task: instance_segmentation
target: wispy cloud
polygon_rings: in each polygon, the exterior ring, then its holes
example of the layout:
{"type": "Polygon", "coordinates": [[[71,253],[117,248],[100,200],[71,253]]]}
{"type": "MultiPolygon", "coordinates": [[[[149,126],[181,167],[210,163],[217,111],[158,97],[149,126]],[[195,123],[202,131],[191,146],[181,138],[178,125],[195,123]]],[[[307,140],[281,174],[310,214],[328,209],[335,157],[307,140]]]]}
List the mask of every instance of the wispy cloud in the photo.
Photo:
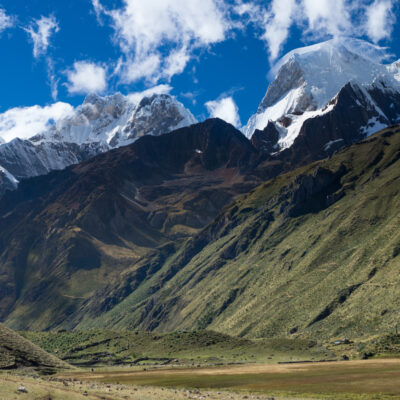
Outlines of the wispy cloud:
{"type": "Polygon", "coordinates": [[[0,34],[5,30],[14,26],[15,24],[15,19],[7,14],[5,10],[2,8],[0,8],[0,34]]]}
{"type": "Polygon", "coordinates": [[[290,35],[292,28],[296,27],[298,31],[302,32],[302,37],[305,42],[325,39],[331,37],[343,37],[347,36],[358,37],[366,36],[375,43],[385,39],[390,39],[396,19],[393,10],[396,0],[334,0],[277,0],[272,0],[268,6],[261,5],[257,2],[251,2],[236,7],[238,14],[248,17],[248,22],[254,24],[263,30],[261,37],[266,42],[271,63],[275,61],[279,56],[290,35]]]}
{"type": "Polygon", "coordinates": [[[33,44],[33,54],[36,59],[42,55],[46,54],[47,50],[50,45],[50,39],[53,34],[59,31],[59,26],[57,21],[55,17],[53,16],[46,17],[42,16],[41,18],[33,21],[28,27],[23,29],[27,32],[31,39],[33,44]]]}
{"type": "Polygon", "coordinates": [[[290,28],[294,17],[296,6],[295,0],[273,0],[270,10],[265,14],[265,24],[266,28],[262,38],[267,42],[271,59],[277,59],[283,45],[286,41],[288,37],[290,28]]]}
{"type": "Polygon", "coordinates": [[[55,71],[55,67],[53,59],[51,57],[47,57],[46,60],[47,67],[48,83],[50,87],[51,91],[51,95],[53,100],[56,101],[58,97],[58,88],[59,80],[60,80],[57,76],[55,71]]]}
{"type": "Polygon", "coordinates": [[[318,38],[327,35],[336,36],[349,34],[353,29],[351,18],[351,10],[357,1],[353,2],[353,6],[349,6],[349,2],[346,0],[336,0],[333,4],[331,0],[303,0],[299,5],[299,11],[296,15],[297,21],[300,24],[305,24],[305,33],[318,38]]]}
{"type": "Polygon", "coordinates": [[[130,93],[127,96],[130,101],[134,103],[139,103],[144,97],[148,97],[153,95],[156,94],[169,94],[172,90],[173,89],[170,85],[164,84],[162,84],[145,90],[140,92],[136,92],[130,93]]]}

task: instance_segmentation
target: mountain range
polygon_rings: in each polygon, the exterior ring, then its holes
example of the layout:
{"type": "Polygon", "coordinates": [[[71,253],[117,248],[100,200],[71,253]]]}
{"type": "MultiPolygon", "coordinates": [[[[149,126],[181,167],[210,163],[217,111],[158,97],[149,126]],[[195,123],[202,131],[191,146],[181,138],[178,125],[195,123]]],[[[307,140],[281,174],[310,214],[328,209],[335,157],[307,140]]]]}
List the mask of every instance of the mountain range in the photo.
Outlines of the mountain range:
{"type": "MultiPolygon", "coordinates": [[[[366,42],[350,39],[346,41],[334,39],[330,41],[291,51],[275,66],[276,74],[257,110],[242,130],[256,148],[268,154],[274,154],[292,148],[294,153],[310,153],[309,160],[323,157],[344,146],[351,144],[380,129],[398,122],[400,113],[400,63],[381,64],[375,48],[366,42]]],[[[90,94],[81,106],[77,107],[71,115],[54,122],[50,129],[25,140],[15,138],[0,145],[0,195],[6,190],[14,190],[20,180],[45,174],[53,170],[59,170],[114,148],[127,145],[145,135],[160,135],[198,122],[187,108],[170,95],[164,94],[145,97],[139,101],[133,96],[124,96],[118,93],[107,97],[90,94]]]]}
{"type": "Polygon", "coordinates": [[[242,132],[218,118],[196,123],[195,117],[170,95],[148,96],[137,103],[119,94],[104,98],[92,95],[66,119],[55,122],[51,129],[24,141],[16,138],[0,146],[0,164],[3,178],[0,205],[0,319],[15,329],[123,328],[168,331],[178,329],[212,329],[242,336],[263,337],[278,335],[322,336],[372,334],[394,327],[399,292],[395,282],[398,267],[397,200],[399,189],[397,168],[400,157],[400,88],[398,63],[380,64],[341,42],[331,41],[292,52],[283,58],[261,104],[242,132]]]}
{"type": "Polygon", "coordinates": [[[103,97],[94,94],[87,96],[83,104],[75,109],[72,115],[55,122],[49,130],[35,135],[29,139],[16,138],[0,146],[0,194],[9,189],[16,189],[19,180],[46,174],[53,170],[60,170],[70,165],[79,163],[89,158],[112,149],[129,144],[144,135],[159,135],[197,122],[189,110],[185,109],[183,105],[169,95],[154,95],[143,98],[138,102],[120,94],[103,97]]]}

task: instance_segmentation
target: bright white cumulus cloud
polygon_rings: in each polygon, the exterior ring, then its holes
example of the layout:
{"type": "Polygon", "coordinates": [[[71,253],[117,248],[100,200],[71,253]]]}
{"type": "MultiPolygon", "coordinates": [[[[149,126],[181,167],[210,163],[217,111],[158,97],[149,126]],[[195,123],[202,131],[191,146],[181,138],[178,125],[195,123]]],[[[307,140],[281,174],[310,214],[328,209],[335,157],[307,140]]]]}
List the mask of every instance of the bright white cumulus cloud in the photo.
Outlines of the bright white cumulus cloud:
{"type": "Polygon", "coordinates": [[[50,43],[51,36],[55,33],[59,31],[59,25],[55,17],[53,16],[46,17],[42,16],[41,18],[33,21],[25,30],[31,38],[33,45],[33,54],[35,58],[37,58],[46,53],[50,43]]]}
{"type": "Polygon", "coordinates": [[[93,62],[83,61],[79,61],[74,63],[73,67],[66,71],[68,82],[66,86],[70,94],[102,93],[107,89],[107,70],[102,66],[93,62]]]}
{"type": "Polygon", "coordinates": [[[154,82],[162,78],[169,80],[173,75],[182,72],[190,59],[195,49],[204,48],[224,40],[232,26],[229,16],[229,8],[226,1],[218,0],[123,0],[123,5],[120,9],[107,10],[99,0],[91,0],[97,15],[104,15],[110,18],[115,32],[114,38],[120,47],[124,55],[124,62],[120,69],[120,76],[124,82],[129,83],[142,79],[154,82]]]}
{"type": "Polygon", "coordinates": [[[351,16],[351,9],[357,2],[356,0],[351,7],[350,4],[347,0],[335,0],[333,3],[332,0],[303,0],[303,2],[300,6],[299,14],[295,14],[299,17],[306,23],[307,27],[306,32],[308,31],[311,35],[316,36],[332,35],[334,36],[346,34],[352,29],[351,16]]]}
{"type": "Polygon", "coordinates": [[[37,106],[13,108],[1,114],[0,115],[0,139],[7,142],[15,138],[27,139],[47,129],[56,121],[60,120],[73,114],[74,108],[69,104],[61,102],[57,102],[48,106],[41,107],[37,106]]]}
{"type": "Polygon", "coordinates": [[[234,100],[231,96],[226,97],[205,103],[205,105],[211,117],[216,118],[220,118],[238,128],[241,126],[238,108],[234,100]]]}

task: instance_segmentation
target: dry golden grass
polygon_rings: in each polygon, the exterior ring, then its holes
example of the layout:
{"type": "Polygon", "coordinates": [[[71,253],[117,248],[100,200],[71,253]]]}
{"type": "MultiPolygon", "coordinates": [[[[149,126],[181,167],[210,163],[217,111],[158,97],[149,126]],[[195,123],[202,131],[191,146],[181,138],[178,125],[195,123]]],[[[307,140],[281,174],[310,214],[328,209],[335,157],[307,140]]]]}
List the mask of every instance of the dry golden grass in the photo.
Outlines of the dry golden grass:
{"type": "Polygon", "coordinates": [[[101,370],[93,372],[78,371],[64,374],[62,378],[72,377],[84,381],[100,382],[104,384],[119,383],[124,385],[151,386],[184,390],[188,388],[196,388],[201,391],[218,390],[232,391],[238,393],[243,397],[243,393],[250,392],[259,396],[291,396],[299,398],[338,399],[400,399],[400,359],[379,359],[377,360],[364,360],[320,363],[252,365],[196,368],[171,367],[162,369],[158,368],[145,370],[117,369],[101,370]]]}
{"type": "MultiPolygon", "coordinates": [[[[182,400],[196,399],[199,400],[203,399],[218,400],[238,400],[244,398],[266,400],[271,397],[260,395],[255,396],[245,392],[235,393],[224,391],[207,391],[180,389],[172,389],[153,387],[141,387],[130,385],[112,384],[108,384],[96,382],[73,380],[74,378],[61,379],[55,378],[52,380],[41,378],[37,378],[7,374],[0,374],[0,400],[16,399],[33,400],[80,400],[84,399],[95,400],[182,400]],[[28,393],[18,393],[18,387],[23,386],[27,389],[28,393]]],[[[279,397],[279,400],[291,400],[287,397],[279,397]]]]}

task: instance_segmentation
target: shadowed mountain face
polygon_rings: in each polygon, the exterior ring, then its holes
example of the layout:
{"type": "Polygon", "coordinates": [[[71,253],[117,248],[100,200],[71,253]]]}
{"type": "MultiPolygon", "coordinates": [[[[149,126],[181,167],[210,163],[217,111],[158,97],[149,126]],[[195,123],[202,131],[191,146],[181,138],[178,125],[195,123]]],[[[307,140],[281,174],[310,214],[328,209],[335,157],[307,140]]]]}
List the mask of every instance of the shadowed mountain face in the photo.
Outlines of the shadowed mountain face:
{"type": "MultiPolygon", "coordinates": [[[[264,130],[256,130],[251,139],[254,146],[259,150],[265,153],[272,154],[272,158],[288,161],[295,165],[299,165],[329,156],[339,149],[353,144],[365,138],[383,127],[394,125],[398,120],[400,113],[400,93],[393,90],[384,91],[381,85],[376,84],[367,90],[354,83],[347,83],[322,111],[321,114],[304,120],[297,136],[290,147],[276,154],[279,148],[278,143],[280,139],[279,126],[270,120],[264,130]]],[[[288,128],[293,124],[291,117],[287,116],[279,121],[288,128]]]]}
{"type": "Polygon", "coordinates": [[[152,273],[140,269],[157,248],[161,245],[163,257],[171,253],[182,240],[195,233],[213,220],[223,207],[238,195],[246,192],[260,183],[260,178],[251,174],[259,155],[249,141],[231,126],[220,120],[210,120],[201,124],[158,137],[146,136],[129,146],[115,150],[68,169],[21,182],[18,191],[6,193],[0,204],[0,316],[12,325],[21,328],[46,328],[60,325],[99,289],[128,269],[139,269],[141,274],[152,273]]]}

